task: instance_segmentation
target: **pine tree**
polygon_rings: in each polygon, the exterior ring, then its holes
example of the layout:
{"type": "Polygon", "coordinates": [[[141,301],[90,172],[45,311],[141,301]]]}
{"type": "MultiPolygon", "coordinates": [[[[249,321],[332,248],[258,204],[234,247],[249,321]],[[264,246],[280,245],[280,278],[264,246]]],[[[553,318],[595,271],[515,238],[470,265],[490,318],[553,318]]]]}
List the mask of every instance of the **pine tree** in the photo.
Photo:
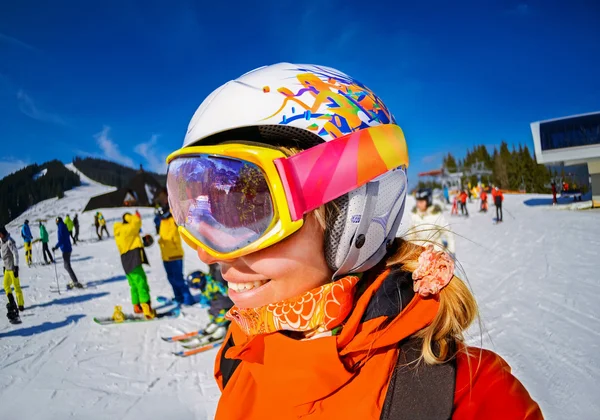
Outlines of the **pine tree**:
{"type": "Polygon", "coordinates": [[[446,170],[450,173],[454,173],[457,172],[457,163],[454,157],[451,153],[448,153],[448,155],[444,157],[443,161],[443,165],[446,170]]]}

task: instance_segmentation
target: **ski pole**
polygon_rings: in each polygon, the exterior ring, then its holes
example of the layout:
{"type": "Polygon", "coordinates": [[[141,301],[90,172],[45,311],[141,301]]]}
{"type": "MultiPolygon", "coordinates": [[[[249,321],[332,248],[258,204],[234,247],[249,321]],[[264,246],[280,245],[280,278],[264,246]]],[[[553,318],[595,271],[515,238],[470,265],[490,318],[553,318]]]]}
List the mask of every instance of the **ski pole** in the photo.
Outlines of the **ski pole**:
{"type": "Polygon", "coordinates": [[[56,258],[54,248],[53,250],[53,260],[55,271],[55,277],[57,286],[57,290],[59,295],[61,294],[60,292],[60,288],[58,278],[56,264],[56,258]]]}
{"type": "Polygon", "coordinates": [[[517,219],[505,208],[502,209],[507,212],[511,217],[514,221],[515,220],[517,219]]]}

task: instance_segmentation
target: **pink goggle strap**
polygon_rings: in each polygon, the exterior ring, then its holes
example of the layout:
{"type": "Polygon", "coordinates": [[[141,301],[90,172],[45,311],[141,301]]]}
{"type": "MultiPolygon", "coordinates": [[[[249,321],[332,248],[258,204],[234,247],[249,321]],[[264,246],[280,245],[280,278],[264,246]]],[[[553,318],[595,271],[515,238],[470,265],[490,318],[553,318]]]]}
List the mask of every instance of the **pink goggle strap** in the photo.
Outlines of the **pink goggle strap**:
{"type": "Polygon", "coordinates": [[[361,130],[311,148],[291,157],[278,159],[274,161],[284,186],[290,209],[291,217],[294,221],[301,219],[303,215],[363,185],[369,181],[391,170],[404,165],[408,166],[408,154],[405,140],[402,130],[397,125],[387,124],[361,130]]]}

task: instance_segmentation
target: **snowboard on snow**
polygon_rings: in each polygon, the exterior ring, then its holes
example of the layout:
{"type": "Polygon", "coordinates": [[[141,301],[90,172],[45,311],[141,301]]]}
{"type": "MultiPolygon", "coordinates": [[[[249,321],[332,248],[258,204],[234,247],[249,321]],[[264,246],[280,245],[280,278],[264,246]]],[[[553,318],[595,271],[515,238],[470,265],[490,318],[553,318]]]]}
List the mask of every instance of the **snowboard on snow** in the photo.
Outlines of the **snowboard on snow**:
{"type": "Polygon", "coordinates": [[[178,318],[181,314],[181,309],[177,302],[165,297],[159,296],[156,300],[160,305],[153,308],[156,312],[155,318],[151,319],[146,319],[143,314],[125,314],[125,319],[121,321],[115,321],[112,317],[105,317],[101,318],[95,316],[93,321],[101,325],[107,325],[128,323],[137,322],[147,322],[167,318],[178,318]],[[163,310],[168,307],[170,309],[163,310]]]}
{"type": "Polygon", "coordinates": [[[168,318],[176,318],[180,316],[181,312],[179,306],[164,312],[158,312],[154,318],[150,319],[146,319],[143,314],[125,314],[125,318],[121,321],[117,321],[113,320],[112,316],[108,317],[94,317],[93,319],[97,324],[104,325],[123,324],[143,322],[150,322],[168,318]]]}

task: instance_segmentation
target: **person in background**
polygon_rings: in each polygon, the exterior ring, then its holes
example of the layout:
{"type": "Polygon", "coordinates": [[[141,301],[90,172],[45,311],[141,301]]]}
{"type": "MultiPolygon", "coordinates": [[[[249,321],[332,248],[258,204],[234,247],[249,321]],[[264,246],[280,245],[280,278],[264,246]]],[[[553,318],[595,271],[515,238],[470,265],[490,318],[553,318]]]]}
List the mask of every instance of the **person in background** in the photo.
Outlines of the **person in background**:
{"type": "Polygon", "coordinates": [[[452,254],[455,254],[455,245],[454,236],[443,214],[442,209],[439,204],[433,204],[431,189],[420,189],[416,194],[416,205],[413,209],[411,215],[411,226],[404,238],[405,239],[421,246],[426,246],[431,243],[438,250],[446,250],[452,254]]]}
{"type": "Polygon", "coordinates": [[[487,193],[483,188],[480,194],[481,202],[480,212],[487,212],[488,208],[487,197],[487,193]]]}
{"type": "Polygon", "coordinates": [[[159,199],[162,206],[159,210],[160,219],[159,232],[160,237],[158,241],[160,248],[164,266],[168,280],[172,288],[174,295],[174,299],[180,304],[189,305],[193,305],[195,301],[184,278],[183,271],[183,261],[184,253],[181,238],[174,220],[170,212],[166,189],[159,194],[159,199]]]}
{"type": "Polygon", "coordinates": [[[73,219],[74,235],[74,241],[77,242],[79,241],[79,231],[80,227],[79,223],[78,216],[76,213],[73,219]]]}
{"type": "Polygon", "coordinates": [[[67,215],[64,220],[64,222],[66,226],[70,237],[73,241],[73,244],[76,245],[76,241],[74,235],[74,224],[72,220],[69,215],[67,215]]]}
{"type": "Polygon", "coordinates": [[[121,258],[122,265],[126,275],[130,287],[131,301],[135,313],[139,314],[143,313],[146,319],[151,319],[155,317],[155,312],[151,306],[150,288],[142,264],[149,264],[139,232],[142,223],[140,218],[127,212],[123,214],[122,222],[116,222],[113,227],[115,239],[121,258]]]}
{"type": "MultiPolygon", "coordinates": [[[[106,226],[106,220],[100,211],[96,213],[98,220],[98,225],[100,229],[100,231],[98,235],[101,240],[102,238],[104,231],[109,239],[110,237],[108,230],[106,226]]],[[[98,234],[98,229],[97,232],[98,234]]]]}
{"type": "Polygon", "coordinates": [[[496,208],[496,222],[502,222],[503,220],[503,216],[502,205],[504,197],[502,191],[497,187],[495,187],[492,194],[493,196],[494,203],[496,208]]]}
{"type": "Polygon", "coordinates": [[[552,199],[552,204],[555,205],[557,204],[557,189],[555,181],[553,181],[551,185],[553,200],[552,199]]]}
{"type": "Polygon", "coordinates": [[[83,288],[83,285],[78,280],[72,268],[70,258],[71,258],[72,248],[68,229],[61,217],[56,218],[58,240],[56,245],[51,249],[54,251],[60,249],[62,253],[64,267],[70,277],[71,281],[68,286],[68,288],[83,288]]]}
{"type": "Polygon", "coordinates": [[[29,225],[29,220],[25,220],[21,230],[21,235],[24,242],[24,246],[26,263],[30,267],[32,263],[32,243],[33,237],[29,225]]]}
{"type": "Polygon", "coordinates": [[[47,232],[46,228],[41,220],[40,220],[39,224],[40,234],[40,238],[42,243],[43,253],[43,257],[46,264],[54,263],[54,260],[48,246],[49,238],[48,232],[47,232]]]}
{"type": "Polygon", "coordinates": [[[99,240],[102,240],[99,229],[100,229],[100,224],[98,214],[99,216],[99,212],[96,212],[94,216],[94,225],[96,229],[96,233],[98,237],[99,240]]]}
{"type": "Polygon", "coordinates": [[[449,189],[447,185],[444,185],[443,189],[443,193],[446,203],[446,204],[450,204],[449,189]]]}
{"type": "Polygon", "coordinates": [[[18,311],[24,311],[24,297],[20,286],[18,260],[18,251],[14,240],[3,225],[0,229],[0,253],[3,263],[3,284],[4,290],[8,299],[8,303],[7,307],[8,311],[7,315],[9,320],[13,321],[19,318],[18,311]],[[16,303],[12,293],[13,287],[16,295],[16,303]]]}
{"type": "Polygon", "coordinates": [[[461,214],[467,217],[469,216],[468,210],[467,207],[468,191],[469,190],[465,189],[460,193],[459,197],[459,201],[461,210],[461,214]]]}
{"type": "Polygon", "coordinates": [[[458,194],[453,194],[453,199],[451,212],[451,216],[458,215],[458,208],[459,194],[457,193],[458,194]]]}

